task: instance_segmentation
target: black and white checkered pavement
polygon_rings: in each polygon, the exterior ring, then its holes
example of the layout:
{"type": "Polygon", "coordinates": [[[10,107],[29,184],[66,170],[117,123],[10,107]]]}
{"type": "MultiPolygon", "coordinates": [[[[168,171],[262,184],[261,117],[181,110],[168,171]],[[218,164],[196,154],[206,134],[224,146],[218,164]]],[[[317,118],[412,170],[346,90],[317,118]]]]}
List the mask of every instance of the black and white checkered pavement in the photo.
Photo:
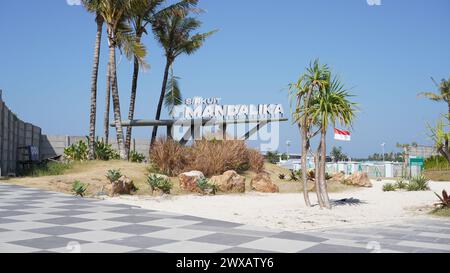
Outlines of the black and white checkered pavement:
{"type": "Polygon", "coordinates": [[[133,252],[202,253],[230,252],[234,253],[291,252],[450,252],[450,221],[431,218],[413,221],[403,224],[360,229],[338,229],[298,233],[266,229],[228,222],[152,210],[148,210],[101,200],[79,198],[64,194],[0,183],[0,253],[52,252],[115,253],[133,252]]]}

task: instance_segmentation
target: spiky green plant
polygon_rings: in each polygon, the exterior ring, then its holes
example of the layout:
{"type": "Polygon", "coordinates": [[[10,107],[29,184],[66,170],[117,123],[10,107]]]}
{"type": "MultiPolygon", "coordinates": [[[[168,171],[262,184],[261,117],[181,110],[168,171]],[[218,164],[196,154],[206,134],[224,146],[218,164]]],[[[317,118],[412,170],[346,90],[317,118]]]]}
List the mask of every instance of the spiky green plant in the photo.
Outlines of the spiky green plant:
{"type": "Polygon", "coordinates": [[[428,185],[429,179],[422,175],[418,175],[418,176],[413,177],[409,183],[408,182],[407,190],[410,191],[426,191],[430,189],[428,185]]]}
{"type": "Polygon", "coordinates": [[[391,191],[395,191],[396,189],[395,185],[391,183],[387,183],[383,185],[383,191],[386,192],[391,191]]]}
{"type": "Polygon", "coordinates": [[[106,178],[112,183],[113,183],[119,180],[120,177],[122,177],[122,174],[120,169],[111,169],[107,171],[106,178]]]}
{"type": "Polygon", "coordinates": [[[157,189],[161,190],[164,194],[170,194],[170,192],[173,186],[169,179],[154,174],[150,174],[147,178],[147,182],[149,185],[152,191],[152,192],[156,190],[157,189]]]}
{"type": "Polygon", "coordinates": [[[84,195],[87,189],[88,185],[87,185],[83,183],[78,180],[77,180],[73,182],[72,186],[72,190],[76,196],[79,196],[84,197],[84,195]]]}

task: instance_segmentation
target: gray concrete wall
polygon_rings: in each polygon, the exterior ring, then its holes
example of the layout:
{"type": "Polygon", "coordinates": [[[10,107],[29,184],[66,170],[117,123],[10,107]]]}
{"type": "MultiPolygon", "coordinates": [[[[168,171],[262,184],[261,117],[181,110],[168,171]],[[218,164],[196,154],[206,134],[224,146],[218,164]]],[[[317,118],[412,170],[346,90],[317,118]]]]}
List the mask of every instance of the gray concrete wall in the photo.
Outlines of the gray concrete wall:
{"type": "Polygon", "coordinates": [[[20,166],[19,161],[27,160],[20,147],[31,145],[40,148],[41,138],[41,128],[25,122],[19,119],[7,106],[3,100],[0,92],[0,176],[6,176],[11,174],[15,174],[20,166]]]}

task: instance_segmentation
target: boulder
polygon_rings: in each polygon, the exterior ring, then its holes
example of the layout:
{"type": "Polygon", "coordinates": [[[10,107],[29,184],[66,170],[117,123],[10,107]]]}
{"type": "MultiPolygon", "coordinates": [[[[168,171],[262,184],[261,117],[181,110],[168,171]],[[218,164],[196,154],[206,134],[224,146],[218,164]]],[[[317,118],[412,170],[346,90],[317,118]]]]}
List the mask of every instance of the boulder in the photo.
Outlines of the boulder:
{"type": "Polygon", "coordinates": [[[197,185],[197,181],[200,179],[206,178],[202,172],[198,171],[190,171],[192,172],[188,172],[182,173],[178,176],[180,188],[184,191],[188,192],[203,193],[203,192],[197,185]]]}
{"type": "Polygon", "coordinates": [[[133,182],[133,180],[126,176],[122,176],[116,181],[111,183],[111,195],[113,196],[117,194],[121,195],[122,194],[128,194],[128,195],[135,191],[136,191],[137,188],[135,186],[133,182]]]}
{"type": "Polygon", "coordinates": [[[275,193],[279,192],[279,189],[277,185],[273,183],[268,173],[263,172],[258,174],[251,180],[251,186],[252,190],[260,192],[269,193],[275,193]]]}
{"type": "Polygon", "coordinates": [[[230,170],[231,171],[227,171],[221,175],[212,177],[211,180],[212,183],[217,186],[217,189],[222,192],[240,193],[244,193],[245,191],[245,178],[241,176],[234,171],[230,170]]]}
{"type": "Polygon", "coordinates": [[[365,173],[357,172],[349,176],[345,179],[345,183],[349,185],[352,185],[362,187],[372,187],[372,184],[369,178],[367,173],[365,173]]]}
{"type": "Polygon", "coordinates": [[[346,178],[345,179],[345,174],[341,173],[343,172],[340,172],[336,173],[332,175],[331,174],[331,179],[328,180],[331,182],[335,182],[344,183],[346,178]]]}

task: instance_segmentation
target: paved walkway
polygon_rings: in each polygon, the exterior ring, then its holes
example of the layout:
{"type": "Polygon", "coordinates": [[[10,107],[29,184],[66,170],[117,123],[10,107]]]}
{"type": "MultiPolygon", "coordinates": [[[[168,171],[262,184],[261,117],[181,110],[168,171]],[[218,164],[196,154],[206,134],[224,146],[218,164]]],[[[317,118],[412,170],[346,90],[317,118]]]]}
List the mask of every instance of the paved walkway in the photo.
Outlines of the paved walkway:
{"type": "Polygon", "coordinates": [[[208,252],[258,253],[267,252],[450,252],[450,221],[430,218],[412,221],[403,224],[360,229],[338,229],[300,233],[278,231],[221,221],[144,209],[93,199],[83,199],[64,194],[0,183],[0,252],[105,252],[109,253],[122,252],[208,252]]]}

